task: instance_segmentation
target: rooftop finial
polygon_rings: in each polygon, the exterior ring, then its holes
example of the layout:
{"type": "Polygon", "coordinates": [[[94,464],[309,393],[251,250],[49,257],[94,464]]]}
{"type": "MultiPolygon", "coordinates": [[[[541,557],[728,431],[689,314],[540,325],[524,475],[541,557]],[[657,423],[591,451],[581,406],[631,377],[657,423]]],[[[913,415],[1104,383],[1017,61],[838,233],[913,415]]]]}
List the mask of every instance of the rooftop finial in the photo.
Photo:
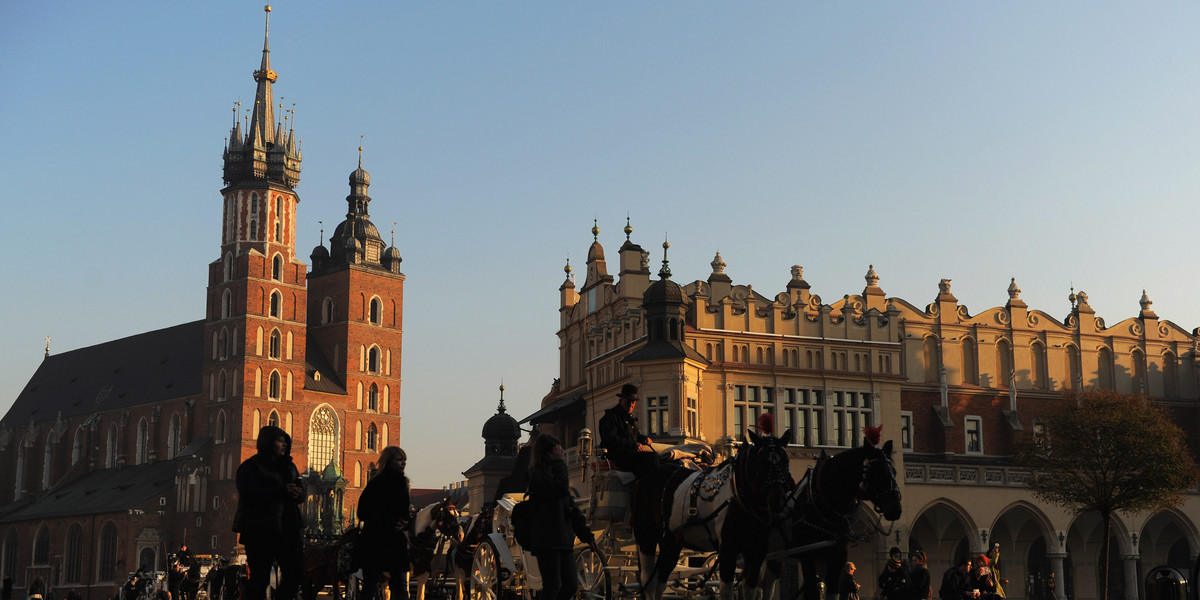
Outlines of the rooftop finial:
{"type": "Polygon", "coordinates": [[[319,220],[318,223],[320,226],[320,238],[319,236],[320,241],[319,245],[323,245],[323,221],[319,220]]]}
{"type": "Polygon", "coordinates": [[[365,135],[360,135],[360,145],[358,148],[359,153],[359,157],[358,168],[362,170],[362,161],[363,147],[362,145],[365,135]]]}
{"type": "Polygon", "coordinates": [[[395,234],[395,227],[397,223],[398,222],[394,221],[392,222],[391,237],[391,246],[395,246],[394,242],[395,234]]]}
{"type": "Polygon", "coordinates": [[[594,225],[591,231],[592,231],[594,238],[594,242],[598,242],[598,237],[599,231],[598,224],[598,220],[594,217],[594,225]]]}
{"type": "Polygon", "coordinates": [[[1072,281],[1070,289],[1070,294],[1068,298],[1072,308],[1076,308],[1077,297],[1073,285],[1072,281]]]}
{"type": "Polygon", "coordinates": [[[497,410],[500,414],[506,412],[504,404],[504,395],[505,387],[502,382],[499,388],[500,394],[499,405],[497,410]]]}
{"type": "Polygon", "coordinates": [[[50,347],[51,337],[47,336],[45,339],[46,344],[45,349],[45,357],[48,357],[50,353],[50,347]]]}
{"type": "Polygon", "coordinates": [[[667,234],[664,232],[664,241],[662,245],[664,252],[664,257],[662,262],[663,266],[660,270],[659,275],[660,279],[669,279],[671,275],[671,272],[669,268],[668,254],[668,250],[670,246],[669,242],[667,240],[667,234]]]}
{"type": "Polygon", "coordinates": [[[566,264],[563,269],[565,274],[566,274],[569,278],[572,271],[572,266],[571,268],[570,261],[569,257],[568,255],[566,262],[566,264]]]}
{"type": "Polygon", "coordinates": [[[624,228],[624,232],[626,235],[627,242],[629,242],[631,234],[633,230],[630,223],[630,218],[627,213],[627,223],[624,228]]]}

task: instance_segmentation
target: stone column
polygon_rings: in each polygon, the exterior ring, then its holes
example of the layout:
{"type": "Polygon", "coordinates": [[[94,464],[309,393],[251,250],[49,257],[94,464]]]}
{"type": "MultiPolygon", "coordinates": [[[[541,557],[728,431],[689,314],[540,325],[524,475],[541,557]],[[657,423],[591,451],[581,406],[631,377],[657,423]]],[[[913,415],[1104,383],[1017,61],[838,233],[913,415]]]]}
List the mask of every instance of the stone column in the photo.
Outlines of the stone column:
{"type": "Polygon", "coordinates": [[[1138,587],[1137,563],[1140,555],[1134,554],[1122,556],[1125,574],[1125,600],[1138,600],[1138,587]]]}
{"type": "Polygon", "coordinates": [[[1050,559],[1052,571],[1056,584],[1054,592],[1054,600],[1066,600],[1065,589],[1065,583],[1064,560],[1068,554],[1064,553],[1048,553],[1047,556],[1050,559]]]}

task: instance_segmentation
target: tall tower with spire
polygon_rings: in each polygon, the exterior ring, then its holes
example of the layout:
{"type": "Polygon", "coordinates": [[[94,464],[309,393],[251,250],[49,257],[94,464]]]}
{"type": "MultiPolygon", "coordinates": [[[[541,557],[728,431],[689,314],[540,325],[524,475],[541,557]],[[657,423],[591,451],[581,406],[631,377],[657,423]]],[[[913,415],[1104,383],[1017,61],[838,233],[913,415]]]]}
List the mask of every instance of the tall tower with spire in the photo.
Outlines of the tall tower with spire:
{"type": "MultiPolygon", "coordinates": [[[[308,419],[308,411],[297,405],[302,400],[306,371],[305,350],[307,297],[305,264],[296,259],[295,229],[301,156],[289,114],[281,110],[276,114],[272,87],[278,78],[270,63],[269,38],[270,9],[267,5],[261,66],[253,72],[256,88],[254,104],[245,116],[245,128],[238,108],[224,153],[222,223],[219,258],[210,264],[205,325],[204,382],[198,422],[190,424],[195,437],[213,436],[215,461],[236,462],[254,453],[257,426],[273,423],[290,429],[293,419],[308,419]]],[[[296,438],[293,453],[304,465],[305,438],[296,438]]]]}

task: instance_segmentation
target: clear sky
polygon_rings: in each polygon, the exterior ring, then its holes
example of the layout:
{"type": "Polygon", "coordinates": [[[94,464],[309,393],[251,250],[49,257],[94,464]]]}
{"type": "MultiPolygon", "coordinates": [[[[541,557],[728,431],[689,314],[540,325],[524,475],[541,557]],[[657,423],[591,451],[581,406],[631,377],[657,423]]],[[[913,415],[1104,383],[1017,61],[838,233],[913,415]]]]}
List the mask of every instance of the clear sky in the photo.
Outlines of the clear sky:
{"type": "MultiPolygon", "coordinates": [[[[387,239],[393,223],[406,281],[402,441],[415,487],[438,487],[455,480],[482,455],[481,426],[495,411],[501,380],[510,412],[521,419],[535,410],[557,374],[558,290],[567,258],[582,273],[594,217],[613,260],[627,215],[657,269],[666,234],[675,281],[705,280],[718,250],[732,279],[770,297],[784,290],[794,263],[826,303],[862,290],[868,265],[873,263],[886,293],[920,306],[932,301],[943,276],[972,314],[1004,303],[1013,276],[1030,306],[1063,318],[1072,283],[1110,325],[1135,314],[1144,287],[1160,316],[1190,330],[1200,325],[1200,283],[1195,275],[1200,155],[1200,3],[994,2],[292,2],[273,4],[271,42],[276,98],[294,109],[304,154],[297,252],[303,260],[343,217],[361,135],[366,169],[371,173],[371,217],[387,239]]],[[[5,252],[0,264],[0,410],[6,410],[39,364],[47,334],[56,353],[203,318],[207,264],[219,257],[221,153],[236,101],[250,102],[262,44],[263,5],[249,2],[34,2],[0,1],[0,182],[5,252]]]]}

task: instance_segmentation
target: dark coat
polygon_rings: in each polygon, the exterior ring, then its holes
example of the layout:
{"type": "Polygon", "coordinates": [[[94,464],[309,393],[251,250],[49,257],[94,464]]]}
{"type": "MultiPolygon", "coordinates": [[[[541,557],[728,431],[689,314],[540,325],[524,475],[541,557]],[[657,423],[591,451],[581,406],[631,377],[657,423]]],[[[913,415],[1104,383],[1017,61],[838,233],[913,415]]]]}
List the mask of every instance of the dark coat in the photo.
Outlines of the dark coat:
{"type": "Polygon", "coordinates": [[[939,591],[939,597],[945,600],[961,600],[972,596],[971,578],[958,567],[952,567],[944,573],[942,582],[939,591]]]}
{"type": "Polygon", "coordinates": [[[628,450],[637,451],[640,444],[645,444],[648,440],[647,436],[643,435],[638,431],[636,418],[629,414],[619,403],[618,405],[606,410],[599,423],[600,447],[610,450],[628,450]]]}
{"type": "Polygon", "coordinates": [[[533,503],[537,526],[533,531],[527,551],[536,554],[551,551],[572,551],[577,536],[587,543],[595,539],[587,526],[586,519],[578,510],[570,493],[568,467],[562,459],[541,467],[530,469],[529,474],[528,502],[533,503]]]}
{"type": "Polygon", "coordinates": [[[878,588],[878,593],[889,600],[901,600],[904,593],[909,586],[908,573],[901,567],[892,568],[888,565],[880,574],[877,580],[878,588]]]}
{"type": "Polygon", "coordinates": [[[408,569],[408,541],[403,531],[397,531],[396,525],[400,522],[407,523],[411,517],[411,504],[409,482],[404,473],[384,466],[368,483],[359,499],[357,516],[364,524],[355,552],[367,567],[382,567],[385,561],[390,568],[408,569]]]}
{"type": "Polygon", "coordinates": [[[291,437],[278,427],[268,426],[261,429],[257,441],[257,454],[243,461],[237,472],[238,507],[234,519],[233,530],[245,536],[268,535],[300,536],[303,528],[300,506],[305,497],[303,492],[295,499],[287,491],[287,484],[294,483],[303,487],[302,480],[290,454],[291,446],[291,437]],[[281,435],[286,439],[287,448],[283,457],[274,457],[273,444],[281,435]]]}
{"type": "Polygon", "coordinates": [[[932,596],[931,579],[929,571],[923,567],[915,567],[910,572],[908,586],[904,594],[906,600],[929,600],[932,596]]]}

